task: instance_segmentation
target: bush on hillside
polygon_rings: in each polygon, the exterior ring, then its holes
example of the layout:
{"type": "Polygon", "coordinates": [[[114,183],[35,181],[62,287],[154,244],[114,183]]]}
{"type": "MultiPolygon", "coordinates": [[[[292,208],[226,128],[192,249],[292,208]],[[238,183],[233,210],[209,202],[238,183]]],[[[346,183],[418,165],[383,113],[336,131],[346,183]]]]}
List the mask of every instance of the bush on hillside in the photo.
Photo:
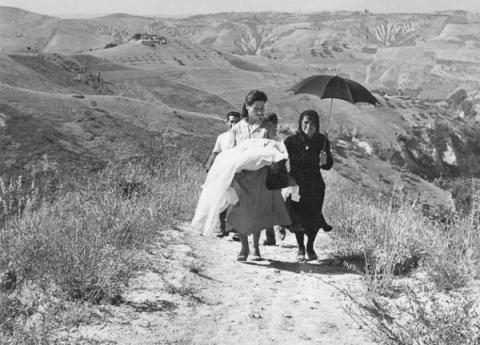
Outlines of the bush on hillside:
{"type": "Polygon", "coordinates": [[[465,89],[464,89],[461,88],[456,90],[449,95],[448,94],[447,101],[449,106],[454,108],[458,106],[466,99],[468,95],[465,89]]]}

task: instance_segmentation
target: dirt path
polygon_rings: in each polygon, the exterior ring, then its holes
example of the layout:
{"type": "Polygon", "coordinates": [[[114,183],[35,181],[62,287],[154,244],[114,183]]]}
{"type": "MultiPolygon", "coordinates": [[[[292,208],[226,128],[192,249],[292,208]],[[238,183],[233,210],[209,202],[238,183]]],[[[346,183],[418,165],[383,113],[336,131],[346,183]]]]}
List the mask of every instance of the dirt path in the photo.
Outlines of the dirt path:
{"type": "MultiPolygon", "coordinates": [[[[166,263],[162,258],[168,258],[170,269],[167,279],[169,288],[165,289],[165,280],[159,272],[154,269],[142,273],[132,281],[129,291],[125,295],[126,303],[111,310],[111,316],[95,325],[82,326],[70,334],[79,341],[119,344],[210,344],[227,345],[300,344],[361,345],[374,344],[348,315],[347,308],[351,303],[338,289],[346,289],[351,295],[361,297],[364,293],[360,275],[349,272],[344,267],[317,263],[294,263],[296,253],[294,236],[287,234],[286,240],[274,247],[262,247],[262,256],[268,260],[257,262],[237,263],[234,259],[241,244],[228,240],[178,232],[172,232],[178,243],[151,253],[150,261],[163,267],[166,263]]],[[[328,243],[328,236],[323,233],[316,243],[328,243]]]]}

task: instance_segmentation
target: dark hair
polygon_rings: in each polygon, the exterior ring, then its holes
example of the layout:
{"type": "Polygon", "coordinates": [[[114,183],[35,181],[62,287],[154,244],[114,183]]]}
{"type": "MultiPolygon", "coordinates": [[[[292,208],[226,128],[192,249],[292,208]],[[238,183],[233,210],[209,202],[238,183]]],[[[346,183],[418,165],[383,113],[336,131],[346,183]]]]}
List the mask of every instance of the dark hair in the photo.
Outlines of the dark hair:
{"type": "Polygon", "coordinates": [[[240,114],[238,111],[229,111],[226,116],[227,120],[228,120],[230,116],[237,117],[235,118],[240,118],[241,115],[240,114]]]}
{"type": "Polygon", "coordinates": [[[246,108],[247,105],[250,106],[255,102],[257,101],[261,101],[265,102],[268,100],[267,96],[264,92],[257,90],[251,90],[247,95],[245,99],[245,101],[242,107],[241,114],[242,118],[247,118],[248,116],[248,112],[246,108]]]}
{"type": "Polygon", "coordinates": [[[278,123],[278,118],[276,114],[276,113],[273,112],[271,113],[266,117],[264,121],[269,122],[270,122],[275,125],[279,124],[278,123]]]}
{"type": "Polygon", "coordinates": [[[307,117],[312,121],[315,126],[315,133],[319,133],[320,126],[319,125],[319,117],[318,113],[314,110],[309,109],[302,112],[299,117],[298,124],[298,128],[297,132],[299,133],[303,133],[302,128],[301,130],[301,125],[304,118],[307,117]]]}

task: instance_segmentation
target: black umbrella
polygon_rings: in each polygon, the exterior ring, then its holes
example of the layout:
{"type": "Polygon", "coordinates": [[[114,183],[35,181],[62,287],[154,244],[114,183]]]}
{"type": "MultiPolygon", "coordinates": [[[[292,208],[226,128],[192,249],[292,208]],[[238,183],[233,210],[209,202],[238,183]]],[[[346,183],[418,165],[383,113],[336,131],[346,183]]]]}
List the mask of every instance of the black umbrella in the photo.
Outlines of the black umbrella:
{"type": "Polygon", "coordinates": [[[330,107],[328,116],[327,125],[325,132],[327,132],[330,120],[331,111],[334,98],[341,99],[351,103],[364,102],[374,105],[381,103],[363,86],[352,80],[330,75],[314,75],[299,82],[286,91],[292,91],[296,94],[310,94],[318,96],[322,99],[327,98],[331,98],[330,107]]]}

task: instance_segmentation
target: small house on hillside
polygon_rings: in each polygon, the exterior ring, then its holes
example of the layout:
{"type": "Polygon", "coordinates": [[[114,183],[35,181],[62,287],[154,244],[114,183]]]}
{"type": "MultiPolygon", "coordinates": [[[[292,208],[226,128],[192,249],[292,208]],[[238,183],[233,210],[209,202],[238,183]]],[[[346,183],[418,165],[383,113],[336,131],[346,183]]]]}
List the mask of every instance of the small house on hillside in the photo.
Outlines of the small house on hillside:
{"type": "Polygon", "coordinates": [[[167,41],[165,37],[155,34],[148,34],[144,33],[142,34],[136,33],[132,38],[141,43],[148,46],[154,47],[158,44],[162,45],[167,44],[167,41]]]}

